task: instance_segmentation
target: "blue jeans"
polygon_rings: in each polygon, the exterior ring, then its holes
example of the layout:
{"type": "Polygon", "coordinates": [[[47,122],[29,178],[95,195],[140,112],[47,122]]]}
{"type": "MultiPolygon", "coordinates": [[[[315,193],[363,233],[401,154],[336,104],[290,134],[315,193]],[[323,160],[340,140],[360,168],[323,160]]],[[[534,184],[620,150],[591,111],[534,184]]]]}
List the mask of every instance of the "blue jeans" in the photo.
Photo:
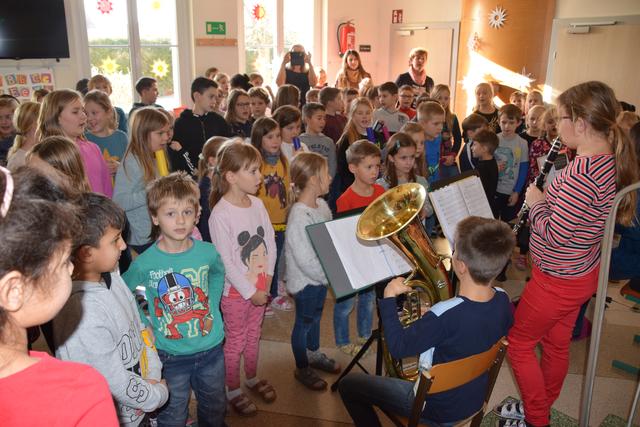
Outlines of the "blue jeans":
{"type": "MultiPolygon", "coordinates": [[[[382,426],[373,408],[374,406],[400,416],[410,416],[415,398],[413,387],[414,383],[403,379],[370,375],[362,373],[351,373],[340,380],[338,389],[345,407],[353,420],[356,427],[374,427],[382,426]]],[[[449,427],[454,426],[456,422],[446,422],[446,423],[431,421],[425,418],[425,412],[420,422],[431,427],[449,427]]]]}
{"type": "Polygon", "coordinates": [[[357,328],[359,337],[367,339],[371,335],[373,318],[373,312],[375,293],[373,287],[356,294],[336,301],[334,309],[334,332],[336,344],[338,346],[349,344],[350,340],[349,335],[349,316],[354,306],[356,299],[358,300],[357,313],[357,328]]]}
{"type": "Polygon", "coordinates": [[[224,380],[225,375],[223,348],[222,343],[211,349],[190,355],[172,355],[161,350],[157,350],[163,366],[163,377],[166,381],[169,389],[169,399],[166,405],[158,412],[158,426],[184,427],[187,421],[190,390],[193,389],[197,400],[197,409],[198,427],[218,427],[224,425],[226,406],[226,400],[224,380]]]}
{"type": "Polygon", "coordinates": [[[450,166],[440,165],[439,170],[439,179],[442,179],[454,177],[460,174],[460,173],[456,164],[450,166]]]}
{"type": "Polygon", "coordinates": [[[306,350],[316,351],[319,348],[320,322],[327,292],[327,287],[324,285],[307,285],[303,290],[294,295],[295,303],[295,320],[291,338],[291,343],[294,356],[296,363],[296,367],[300,369],[305,368],[309,366],[306,350]]]}
{"type": "Polygon", "coordinates": [[[276,253],[276,264],[274,270],[272,282],[270,288],[270,295],[274,298],[278,296],[278,282],[279,278],[278,269],[279,263],[284,261],[281,258],[281,257],[285,242],[285,231],[275,231],[276,253]]]}

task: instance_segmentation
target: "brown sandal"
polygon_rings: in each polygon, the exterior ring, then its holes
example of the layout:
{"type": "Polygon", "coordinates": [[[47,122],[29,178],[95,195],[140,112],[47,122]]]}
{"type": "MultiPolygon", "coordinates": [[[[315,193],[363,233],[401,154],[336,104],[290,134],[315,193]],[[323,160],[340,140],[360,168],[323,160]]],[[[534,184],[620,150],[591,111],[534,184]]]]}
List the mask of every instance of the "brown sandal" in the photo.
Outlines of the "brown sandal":
{"type": "Polygon", "coordinates": [[[238,415],[245,417],[253,416],[257,414],[257,408],[255,404],[242,392],[241,394],[230,400],[229,403],[238,415]]]}
{"type": "Polygon", "coordinates": [[[260,380],[252,387],[248,387],[252,392],[258,394],[262,399],[266,403],[271,403],[276,400],[277,396],[275,390],[272,385],[271,385],[265,380],[260,380]]]}

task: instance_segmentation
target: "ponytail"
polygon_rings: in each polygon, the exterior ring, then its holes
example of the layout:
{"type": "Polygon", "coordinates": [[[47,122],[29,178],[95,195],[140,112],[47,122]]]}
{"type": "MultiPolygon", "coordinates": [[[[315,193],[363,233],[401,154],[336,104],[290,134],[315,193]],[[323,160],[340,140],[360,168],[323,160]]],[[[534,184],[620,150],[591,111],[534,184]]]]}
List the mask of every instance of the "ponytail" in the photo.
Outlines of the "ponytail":
{"type": "MultiPolygon", "coordinates": [[[[620,191],[624,188],[638,181],[638,160],[636,156],[636,151],[623,129],[617,124],[613,124],[611,128],[610,137],[615,157],[616,167],[616,190],[620,191]]],[[[620,204],[617,213],[617,222],[625,226],[631,226],[636,215],[637,197],[637,191],[628,192],[620,204]]]]}

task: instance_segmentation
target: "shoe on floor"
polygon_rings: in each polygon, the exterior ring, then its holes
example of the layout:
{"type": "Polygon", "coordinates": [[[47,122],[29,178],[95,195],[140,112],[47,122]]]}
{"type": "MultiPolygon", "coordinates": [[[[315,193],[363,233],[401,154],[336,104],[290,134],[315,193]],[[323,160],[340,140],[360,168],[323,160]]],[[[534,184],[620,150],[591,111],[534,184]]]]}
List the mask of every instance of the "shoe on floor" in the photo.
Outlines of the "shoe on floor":
{"type": "Polygon", "coordinates": [[[527,427],[527,423],[523,420],[507,419],[500,419],[498,422],[498,427],[527,427]]]}
{"type": "Polygon", "coordinates": [[[282,311],[292,311],[293,309],[293,304],[289,299],[287,296],[281,295],[273,299],[271,303],[271,307],[274,309],[282,311]]]}
{"type": "Polygon", "coordinates": [[[308,352],[309,366],[315,369],[330,373],[336,374],[340,372],[341,370],[340,364],[333,359],[329,358],[326,354],[319,351],[314,352],[308,352]]]}
{"type": "MultiPolygon", "coordinates": [[[[514,420],[524,420],[525,417],[524,408],[522,401],[516,400],[509,400],[494,407],[493,412],[501,418],[505,419],[514,420]]],[[[517,424],[514,424],[510,427],[521,427],[517,424]]]]}

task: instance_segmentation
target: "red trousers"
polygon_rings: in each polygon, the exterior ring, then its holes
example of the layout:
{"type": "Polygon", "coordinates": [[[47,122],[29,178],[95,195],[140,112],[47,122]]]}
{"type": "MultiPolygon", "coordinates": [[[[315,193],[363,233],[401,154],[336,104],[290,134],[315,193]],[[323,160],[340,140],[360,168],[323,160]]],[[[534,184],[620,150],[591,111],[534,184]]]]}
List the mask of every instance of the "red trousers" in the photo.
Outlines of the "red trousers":
{"type": "Polygon", "coordinates": [[[549,424],[550,409],[560,393],[569,366],[569,348],[573,329],[580,308],[593,294],[597,288],[599,267],[581,277],[559,278],[546,274],[534,266],[532,270],[532,278],[527,284],[516,310],[514,324],[509,333],[508,357],[518,385],[524,405],[526,421],[535,426],[544,426],[549,424]],[[538,343],[542,344],[542,354],[540,362],[536,357],[535,350],[538,343]]]}

